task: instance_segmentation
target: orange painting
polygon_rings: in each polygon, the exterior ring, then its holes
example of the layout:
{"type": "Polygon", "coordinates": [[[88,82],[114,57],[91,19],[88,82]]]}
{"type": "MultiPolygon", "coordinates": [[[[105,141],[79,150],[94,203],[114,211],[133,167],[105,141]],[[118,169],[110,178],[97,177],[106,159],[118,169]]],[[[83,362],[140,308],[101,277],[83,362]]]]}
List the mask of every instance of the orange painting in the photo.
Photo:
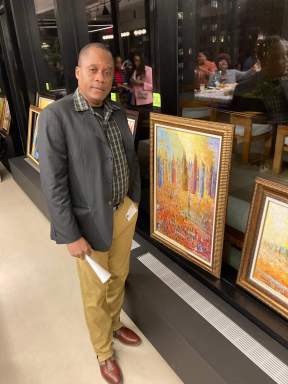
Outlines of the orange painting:
{"type": "Polygon", "coordinates": [[[155,215],[155,232],[187,251],[194,257],[208,265],[212,264],[214,233],[220,156],[221,152],[221,136],[156,125],[156,138],[155,147],[156,151],[155,162],[155,177],[154,194],[156,210],[155,215]]]}
{"type": "Polygon", "coordinates": [[[267,197],[266,200],[256,247],[254,255],[254,261],[251,270],[251,274],[250,278],[257,284],[280,299],[287,302],[288,298],[288,208],[287,204],[281,202],[267,197]]]}

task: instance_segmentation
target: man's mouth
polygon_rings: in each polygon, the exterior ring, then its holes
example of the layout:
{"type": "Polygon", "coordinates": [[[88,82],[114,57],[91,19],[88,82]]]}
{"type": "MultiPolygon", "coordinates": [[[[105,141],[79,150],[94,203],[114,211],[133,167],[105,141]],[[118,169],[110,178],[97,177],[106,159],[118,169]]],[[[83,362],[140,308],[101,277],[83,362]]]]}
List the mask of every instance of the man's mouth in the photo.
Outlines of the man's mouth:
{"type": "Polygon", "coordinates": [[[101,92],[105,92],[105,89],[97,87],[91,87],[91,89],[96,90],[101,92]]]}

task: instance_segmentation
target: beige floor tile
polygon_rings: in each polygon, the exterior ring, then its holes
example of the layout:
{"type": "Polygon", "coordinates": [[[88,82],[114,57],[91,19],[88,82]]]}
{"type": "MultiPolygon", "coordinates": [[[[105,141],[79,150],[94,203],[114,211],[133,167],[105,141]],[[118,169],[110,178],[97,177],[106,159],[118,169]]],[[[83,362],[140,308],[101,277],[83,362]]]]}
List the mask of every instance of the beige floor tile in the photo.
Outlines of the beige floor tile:
{"type": "MultiPolygon", "coordinates": [[[[16,184],[10,175],[5,171],[4,179],[0,186],[0,384],[83,384],[102,383],[93,349],[90,344],[83,314],[78,282],[74,260],[68,256],[64,246],[57,246],[49,240],[49,223],[42,214],[16,184]]],[[[116,341],[115,348],[125,376],[125,384],[176,384],[182,382],[143,335],[144,343],[138,348],[125,347],[116,341]]],[[[127,316],[123,313],[123,321],[140,332],[127,316]]]]}

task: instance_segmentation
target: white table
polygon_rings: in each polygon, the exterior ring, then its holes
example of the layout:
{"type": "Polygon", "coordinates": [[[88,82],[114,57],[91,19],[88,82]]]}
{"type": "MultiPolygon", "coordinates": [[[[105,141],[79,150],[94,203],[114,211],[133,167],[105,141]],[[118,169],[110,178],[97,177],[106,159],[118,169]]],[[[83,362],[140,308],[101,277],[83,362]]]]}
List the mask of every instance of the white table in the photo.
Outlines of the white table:
{"type": "Polygon", "coordinates": [[[201,101],[213,104],[223,104],[227,105],[231,103],[233,98],[233,94],[226,95],[224,94],[228,91],[226,90],[218,90],[214,89],[216,90],[206,90],[198,92],[194,95],[195,100],[201,101]]]}

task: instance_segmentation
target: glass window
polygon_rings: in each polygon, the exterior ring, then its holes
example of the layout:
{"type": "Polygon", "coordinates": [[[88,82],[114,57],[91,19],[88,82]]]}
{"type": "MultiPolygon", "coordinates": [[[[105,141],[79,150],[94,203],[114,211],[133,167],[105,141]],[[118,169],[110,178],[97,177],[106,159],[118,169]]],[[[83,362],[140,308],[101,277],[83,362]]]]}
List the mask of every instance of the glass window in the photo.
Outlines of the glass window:
{"type": "Polygon", "coordinates": [[[112,18],[110,1],[96,0],[85,0],[85,9],[87,18],[89,38],[90,42],[97,42],[102,43],[108,47],[114,53],[114,39],[112,18]]]}
{"type": "Polygon", "coordinates": [[[145,10],[145,0],[138,0],[131,2],[124,0],[119,3],[119,32],[121,33],[121,37],[123,45],[123,51],[125,59],[131,56],[134,52],[139,52],[144,55],[146,64],[149,64],[149,37],[146,25],[145,10]]]}
{"type": "Polygon", "coordinates": [[[256,47],[259,41],[268,36],[275,35],[283,36],[285,32],[284,26],[288,16],[288,0],[184,0],[179,2],[179,10],[183,15],[183,20],[178,21],[181,26],[178,30],[179,38],[183,52],[181,61],[184,63],[182,76],[180,76],[180,88],[182,92],[186,89],[190,90],[199,89],[201,84],[207,86],[209,82],[209,75],[216,70],[216,62],[219,54],[224,53],[229,57],[229,68],[244,71],[251,69],[256,62],[256,47]],[[201,64],[204,59],[205,55],[205,64],[201,64]],[[197,58],[200,51],[201,55],[197,58]]]}
{"type": "MultiPolygon", "coordinates": [[[[238,208],[250,201],[253,194],[255,177],[274,178],[275,174],[280,172],[285,160],[283,139],[288,131],[288,45],[286,28],[288,19],[288,0],[180,0],[178,12],[183,12],[183,18],[178,20],[178,63],[181,112],[185,117],[207,119],[214,121],[232,123],[235,125],[231,173],[230,195],[236,199],[228,205],[229,226],[238,230],[237,217],[238,208]]],[[[235,269],[239,265],[241,253],[233,251],[226,253],[225,261],[235,269]]],[[[281,174],[283,180],[287,179],[287,163],[285,172],[281,174]]],[[[241,232],[245,231],[246,221],[244,221],[241,232]]]]}
{"type": "Polygon", "coordinates": [[[64,71],[58,34],[58,29],[56,21],[54,1],[52,0],[34,0],[35,8],[39,28],[41,47],[46,67],[46,72],[45,70],[46,77],[45,81],[47,90],[65,88],[64,71]]]}

